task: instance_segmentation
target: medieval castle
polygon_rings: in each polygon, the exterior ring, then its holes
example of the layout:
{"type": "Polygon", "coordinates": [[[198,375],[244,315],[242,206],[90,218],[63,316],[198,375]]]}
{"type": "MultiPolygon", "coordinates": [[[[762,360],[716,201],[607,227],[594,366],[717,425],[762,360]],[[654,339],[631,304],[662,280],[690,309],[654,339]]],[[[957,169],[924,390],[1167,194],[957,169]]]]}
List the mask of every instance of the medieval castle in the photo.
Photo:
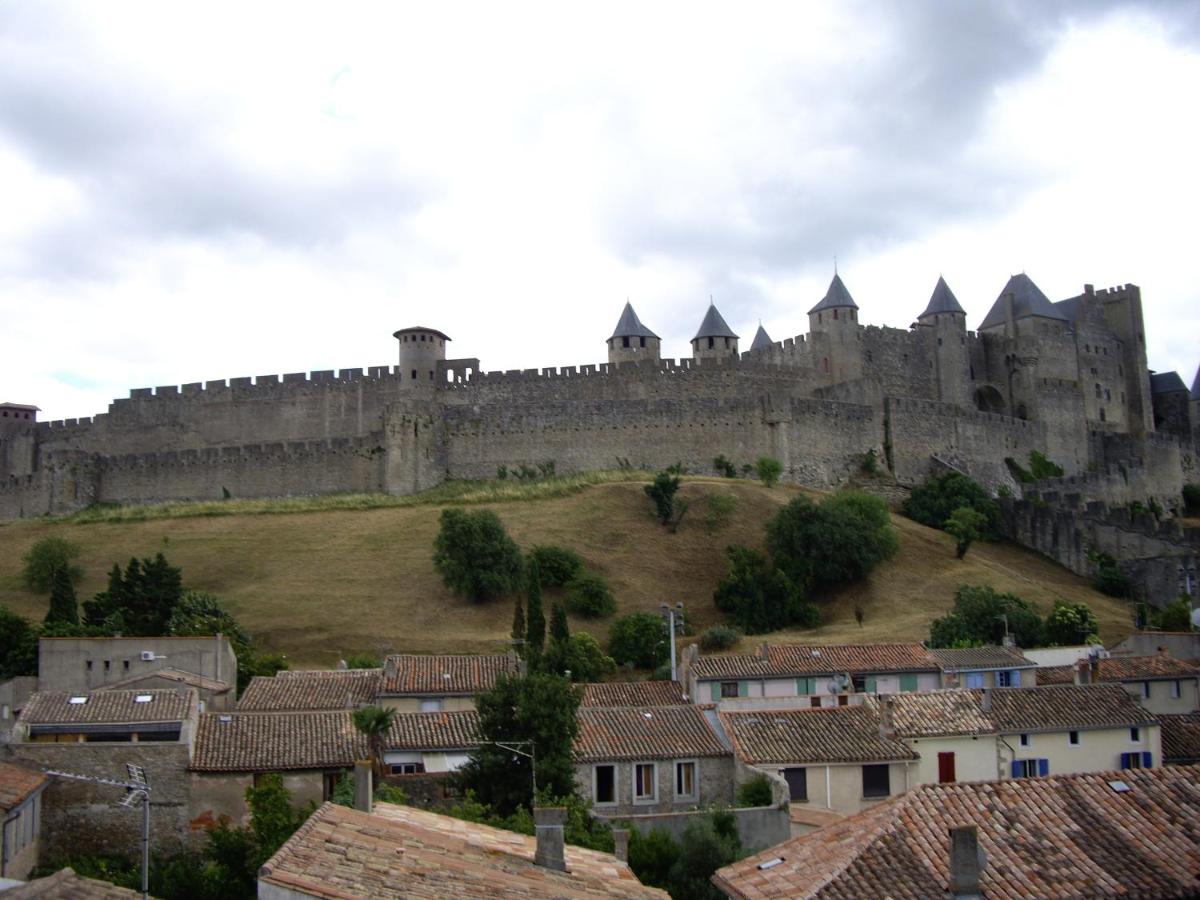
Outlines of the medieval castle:
{"type": "Polygon", "coordinates": [[[761,327],[746,351],[714,305],[709,307],[692,342],[691,359],[662,359],[660,339],[627,304],[607,345],[607,364],[484,373],[477,358],[446,358],[447,335],[427,326],[400,329],[398,366],[238,378],[134,390],[95,418],[37,423],[35,406],[0,404],[0,519],[67,513],[95,504],[367,492],[413,494],[451,478],[493,478],[499,468],[553,462],[558,473],[629,465],[654,470],[680,461],[691,471],[709,471],[718,453],[741,465],[767,455],[782,461],[786,480],[827,488],[846,482],[870,450],[899,483],[912,485],[941,468],[960,469],[994,490],[1022,494],[1005,459],[1024,462],[1038,450],[1066,470],[1054,498],[1111,508],[1151,500],[1168,510],[1177,508],[1183,483],[1197,479],[1195,456],[1200,437],[1200,374],[1189,392],[1177,373],[1149,373],[1139,288],[1126,285],[1051,302],[1026,274],[1012,276],[975,333],[949,286],[940,278],[924,310],[908,330],[862,325],[852,294],[836,274],[824,298],[809,311],[809,334],[774,343],[761,327]]]}

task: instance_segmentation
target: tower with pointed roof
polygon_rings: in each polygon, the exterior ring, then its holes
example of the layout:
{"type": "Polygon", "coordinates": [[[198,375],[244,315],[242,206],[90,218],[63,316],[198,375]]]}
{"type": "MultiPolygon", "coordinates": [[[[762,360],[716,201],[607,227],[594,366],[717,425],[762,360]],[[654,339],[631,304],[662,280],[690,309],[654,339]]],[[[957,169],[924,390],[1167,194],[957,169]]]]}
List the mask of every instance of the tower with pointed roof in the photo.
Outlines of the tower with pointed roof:
{"type": "Polygon", "coordinates": [[[694,359],[700,361],[705,359],[728,358],[738,358],[738,335],[733,332],[711,300],[710,305],[691,343],[694,359]]]}
{"type": "Polygon", "coordinates": [[[858,306],[836,271],[825,295],[808,313],[810,340],[812,344],[813,361],[821,375],[829,385],[861,378],[863,374],[861,327],[857,319],[858,306]]]}
{"type": "Polygon", "coordinates": [[[970,405],[969,351],[967,346],[966,313],[942,276],[940,275],[926,308],[917,318],[918,330],[930,344],[930,356],[934,363],[934,379],[938,400],[966,407],[970,405]]]}
{"type": "Polygon", "coordinates": [[[608,355],[608,362],[612,364],[650,360],[656,362],[660,361],[661,339],[640,321],[630,302],[627,301],[615,329],[607,341],[608,355]]]}

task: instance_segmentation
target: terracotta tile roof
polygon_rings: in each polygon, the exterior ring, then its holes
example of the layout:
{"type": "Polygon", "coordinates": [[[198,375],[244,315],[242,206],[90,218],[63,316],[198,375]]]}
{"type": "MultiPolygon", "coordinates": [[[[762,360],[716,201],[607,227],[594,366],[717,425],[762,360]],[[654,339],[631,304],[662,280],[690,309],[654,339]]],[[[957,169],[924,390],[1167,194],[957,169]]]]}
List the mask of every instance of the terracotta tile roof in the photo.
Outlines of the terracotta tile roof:
{"type": "Polygon", "coordinates": [[[254,677],[246,688],[238,702],[238,709],[247,711],[326,710],[353,709],[373,702],[382,682],[382,669],[361,670],[327,670],[283,671],[272,677],[260,676],[254,677]]]}
{"type": "Polygon", "coordinates": [[[949,828],[976,825],[986,861],[980,884],[982,896],[996,900],[1127,897],[1178,898],[1200,893],[1200,845],[1194,815],[1200,804],[1200,770],[1190,767],[1165,768],[988,782],[923,785],[847,819],[777,845],[717,871],[712,881],[732,898],[820,898],[830,900],[887,897],[896,900],[922,900],[948,896],[949,828]],[[1119,779],[1131,788],[1117,793],[1108,783],[1119,779]],[[765,870],[758,867],[773,860],[780,861],[765,870]]]}
{"type": "Polygon", "coordinates": [[[195,690],[181,691],[161,689],[140,691],[100,690],[89,692],[35,692],[23,708],[20,719],[22,723],[29,725],[90,724],[122,724],[180,722],[186,719],[197,701],[195,690]],[[83,703],[71,703],[71,698],[86,698],[83,703]],[[138,702],[137,697],[149,697],[150,701],[138,702]]]}
{"type": "Polygon", "coordinates": [[[7,812],[25,801],[50,780],[48,776],[39,771],[10,763],[0,761],[0,811],[7,812]]]}
{"type": "MultiPolygon", "coordinates": [[[[1027,688],[1004,688],[991,690],[991,708],[987,714],[1000,732],[1008,733],[1096,727],[1115,727],[1157,724],[1156,718],[1142,707],[1122,686],[1114,684],[1095,684],[1091,685],[1056,685],[1027,688]]],[[[981,696],[984,692],[974,691],[981,696]]]]}
{"type": "Polygon", "coordinates": [[[258,712],[207,713],[200,716],[190,769],[201,771],[252,772],[351,767],[357,759],[368,758],[367,738],[355,729],[349,711],[317,711],[313,712],[279,713],[258,712]]]}
{"type": "MultiPolygon", "coordinates": [[[[995,725],[981,709],[981,697],[979,692],[971,690],[942,690],[930,692],[909,692],[890,695],[893,728],[900,737],[923,737],[943,735],[971,735],[995,732],[995,725]]],[[[878,708],[879,700],[869,695],[864,700],[874,708],[878,708]]]]}
{"type": "Polygon", "coordinates": [[[232,683],[213,679],[172,667],[137,674],[97,689],[108,690],[122,689],[149,680],[157,678],[214,693],[219,693],[227,691],[234,687],[232,683]]]}
{"type": "Polygon", "coordinates": [[[64,868],[47,877],[36,879],[3,892],[4,900],[133,900],[141,897],[141,893],[102,881],[82,877],[69,868],[64,868]]]}
{"type": "Polygon", "coordinates": [[[722,756],[731,754],[730,750],[717,735],[706,716],[710,709],[693,705],[647,707],[601,707],[581,708],[578,713],[579,731],[574,747],[574,757],[580,762],[722,756]]]}
{"type": "MultiPolygon", "coordinates": [[[[1138,681],[1200,677],[1200,666],[1192,661],[1160,656],[1144,656],[1140,657],[1113,657],[1097,660],[1098,681],[1105,682],[1138,681]]],[[[1049,666],[1039,668],[1037,674],[1038,684],[1074,684],[1075,675],[1073,666],[1049,666]]]]}
{"type": "Polygon", "coordinates": [[[392,655],[385,660],[381,690],[382,694],[390,696],[416,694],[421,695],[476,694],[492,689],[499,674],[515,671],[514,661],[507,655],[479,656],[452,656],[392,655]]]}
{"type": "Polygon", "coordinates": [[[740,759],[749,764],[869,762],[917,759],[917,754],[900,741],[881,736],[879,719],[874,710],[866,706],[854,706],[749,712],[721,712],[720,719],[740,759]]]}
{"type": "Polygon", "coordinates": [[[318,898],[481,898],[521,897],[526,898],[667,898],[666,892],[641,885],[627,865],[610,855],[571,846],[565,848],[566,873],[534,865],[535,838],[412,808],[381,803],[369,814],[327,803],[317,810],[260,870],[259,882],[318,898]]]}
{"type": "Polygon", "coordinates": [[[980,669],[1010,669],[1036,667],[1036,663],[1028,659],[1015,648],[995,646],[958,649],[933,649],[929,651],[945,671],[954,671],[980,669]]]}
{"type": "Polygon", "coordinates": [[[634,682],[590,683],[583,685],[582,707],[651,706],[685,704],[683,684],[675,681],[640,681],[634,682]]]}
{"type": "Polygon", "coordinates": [[[928,649],[918,643],[863,645],[767,645],[766,658],[760,655],[701,656],[692,667],[692,673],[702,680],[729,677],[778,677],[842,673],[853,674],[872,674],[890,672],[940,672],[940,665],[928,649]]]}
{"type": "Polygon", "coordinates": [[[1188,764],[1200,762],[1200,713],[1194,712],[1186,714],[1160,714],[1158,717],[1161,727],[1162,749],[1165,763],[1188,764]]]}
{"type": "Polygon", "coordinates": [[[1036,672],[1037,685],[1041,686],[1052,685],[1069,685],[1075,683],[1073,666],[1039,666],[1036,672]]]}
{"type": "Polygon", "coordinates": [[[384,740],[384,750],[415,750],[470,749],[478,747],[478,714],[474,711],[405,713],[395,715],[391,728],[384,740]]]}

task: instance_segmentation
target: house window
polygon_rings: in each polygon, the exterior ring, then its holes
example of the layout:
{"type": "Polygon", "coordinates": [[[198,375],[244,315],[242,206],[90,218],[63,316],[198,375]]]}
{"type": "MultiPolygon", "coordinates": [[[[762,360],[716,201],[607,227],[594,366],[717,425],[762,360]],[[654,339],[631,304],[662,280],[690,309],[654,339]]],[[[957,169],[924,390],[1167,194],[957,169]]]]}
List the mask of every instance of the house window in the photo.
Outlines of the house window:
{"type": "Polygon", "coordinates": [[[1181,680],[1174,680],[1172,683],[1170,696],[1174,699],[1179,699],[1181,696],[1181,680]]]}
{"type": "Polygon", "coordinates": [[[939,783],[952,783],[956,781],[955,752],[939,752],[937,757],[938,763],[938,777],[939,783]]]}
{"type": "Polygon", "coordinates": [[[1143,681],[1142,684],[1142,695],[1144,699],[1150,699],[1151,695],[1151,683],[1148,681],[1143,681]]]}
{"type": "Polygon", "coordinates": [[[1030,734],[1024,733],[1019,735],[1019,745],[1026,748],[1030,746],[1030,734]]]}
{"type": "Polygon", "coordinates": [[[1129,729],[1130,741],[1134,743],[1140,743],[1141,739],[1140,731],[1140,727],[1132,727],[1129,729]]]}
{"type": "Polygon", "coordinates": [[[738,686],[738,682],[722,682],[720,686],[720,696],[723,698],[735,698],[739,696],[738,686]]]}
{"type": "Polygon", "coordinates": [[[443,700],[440,698],[431,698],[420,700],[420,712],[441,712],[443,709],[443,700]]]}
{"type": "Polygon", "coordinates": [[[615,765],[596,765],[593,770],[594,803],[599,804],[616,804],[615,765]]]}
{"type": "Polygon", "coordinates": [[[714,337],[707,337],[707,345],[708,349],[713,349],[714,345],[714,337]]]}
{"type": "Polygon", "coordinates": [[[639,763],[634,765],[634,803],[649,803],[657,801],[657,790],[656,763],[639,763]]]}
{"type": "Polygon", "coordinates": [[[876,676],[865,676],[857,675],[852,677],[852,682],[854,693],[876,693],[877,689],[877,683],[876,676]]]}
{"type": "Polygon", "coordinates": [[[904,692],[918,691],[918,676],[915,674],[902,674],[899,679],[900,690],[904,692]]]}
{"type": "Polygon", "coordinates": [[[109,660],[105,660],[104,663],[104,669],[106,672],[110,670],[111,666],[111,661],[109,660]]]}
{"type": "Polygon", "coordinates": [[[423,762],[406,762],[404,763],[396,763],[389,766],[390,773],[394,775],[410,775],[421,774],[425,771],[423,762]]]}
{"type": "Polygon", "coordinates": [[[890,767],[886,764],[879,764],[875,765],[862,765],[863,798],[869,798],[886,797],[890,795],[890,767]]]}
{"type": "Polygon", "coordinates": [[[811,707],[816,708],[820,708],[822,705],[822,700],[819,695],[815,695],[810,698],[810,703],[811,707]]]}
{"type": "Polygon", "coordinates": [[[811,695],[816,693],[817,689],[816,685],[817,681],[815,677],[801,677],[796,680],[797,695],[811,695]]]}
{"type": "Polygon", "coordinates": [[[124,660],[123,661],[123,669],[127,672],[130,668],[130,662],[128,659],[124,660]]]}
{"type": "Polygon", "coordinates": [[[966,676],[966,687],[969,689],[980,689],[984,688],[984,677],[982,672],[969,672],[966,676]]]}
{"type": "Polygon", "coordinates": [[[675,800],[698,800],[696,777],[696,769],[697,763],[693,761],[676,761],[675,766],[675,800]]]}
{"type": "Polygon", "coordinates": [[[1070,746],[1078,746],[1080,743],[1080,732],[1076,730],[1071,730],[1068,734],[1068,741],[1070,746]]]}
{"type": "Polygon", "coordinates": [[[646,340],[644,336],[639,338],[641,348],[645,348],[646,344],[646,340]]]}
{"type": "Polygon", "coordinates": [[[1048,763],[1048,759],[1023,759],[1012,761],[1012,778],[1025,778],[1043,776],[1049,774],[1048,763]]]}
{"type": "Polygon", "coordinates": [[[323,800],[327,801],[331,799],[335,790],[342,779],[343,775],[341,772],[325,772],[323,775],[323,800]]]}
{"type": "Polygon", "coordinates": [[[847,695],[843,694],[839,694],[837,698],[837,706],[848,706],[848,699],[847,695]]]}
{"type": "Polygon", "coordinates": [[[1013,687],[1012,678],[1013,672],[1008,670],[1003,670],[1001,671],[997,671],[995,675],[997,687],[1013,687]]]}
{"type": "Polygon", "coordinates": [[[783,776],[789,788],[789,794],[791,802],[808,802],[807,781],[807,768],[787,768],[782,771],[783,776]]]}
{"type": "Polygon", "coordinates": [[[1152,754],[1148,752],[1136,751],[1121,754],[1121,769],[1131,769],[1152,768],[1152,754]]]}

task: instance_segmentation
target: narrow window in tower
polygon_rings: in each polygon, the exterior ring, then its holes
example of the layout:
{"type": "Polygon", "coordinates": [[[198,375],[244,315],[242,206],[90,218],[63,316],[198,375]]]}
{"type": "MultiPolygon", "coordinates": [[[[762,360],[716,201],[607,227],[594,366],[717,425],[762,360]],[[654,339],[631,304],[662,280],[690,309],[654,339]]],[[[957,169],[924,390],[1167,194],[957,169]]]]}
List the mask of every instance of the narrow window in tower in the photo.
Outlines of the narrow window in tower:
{"type": "Polygon", "coordinates": [[[412,370],[411,375],[412,380],[416,380],[418,376],[417,375],[417,370],[412,370]]]}
{"type": "Polygon", "coordinates": [[[627,337],[622,337],[622,347],[626,349],[630,347],[629,337],[625,336],[627,337]]]}
{"type": "Polygon", "coordinates": [[[645,348],[646,344],[646,340],[644,336],[639,338],[640,346],[641,348],[645,348]]]}
{"type": "Polygon", "coordinates": [[[707,340],[708,349],[714,349],[714,338],[710,336],[707,340]]]}
{"type": "Polygon", "coordinates": [[[833,317],[835,321],[837,321],[839,317],[837,309],[833,309],[833,317]]]}

